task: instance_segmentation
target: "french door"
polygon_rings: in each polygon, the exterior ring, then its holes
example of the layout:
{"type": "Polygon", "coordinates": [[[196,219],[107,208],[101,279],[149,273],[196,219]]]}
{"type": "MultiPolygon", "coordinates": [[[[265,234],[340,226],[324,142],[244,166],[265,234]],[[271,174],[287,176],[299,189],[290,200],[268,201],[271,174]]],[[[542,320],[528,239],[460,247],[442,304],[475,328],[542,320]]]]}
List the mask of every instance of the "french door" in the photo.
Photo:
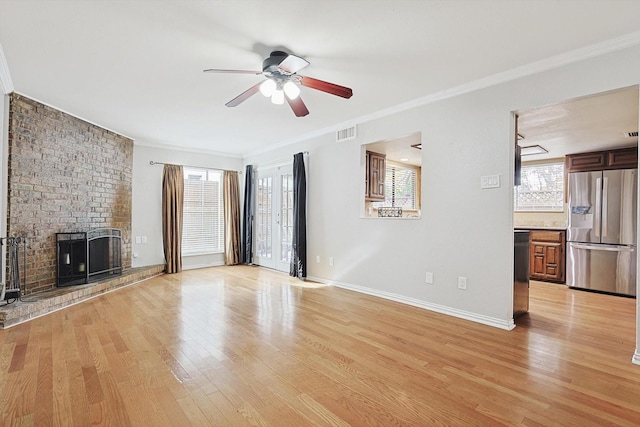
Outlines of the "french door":
{"type": "Polygon", "coordinates": [[[257,176],[256,191],[257,198],[255,220],[255,256],[256,264],[288,273],[291,256],[293,224],[293,182],[292,165],[280,167],[263,170],[258,170],[257,176]]]}

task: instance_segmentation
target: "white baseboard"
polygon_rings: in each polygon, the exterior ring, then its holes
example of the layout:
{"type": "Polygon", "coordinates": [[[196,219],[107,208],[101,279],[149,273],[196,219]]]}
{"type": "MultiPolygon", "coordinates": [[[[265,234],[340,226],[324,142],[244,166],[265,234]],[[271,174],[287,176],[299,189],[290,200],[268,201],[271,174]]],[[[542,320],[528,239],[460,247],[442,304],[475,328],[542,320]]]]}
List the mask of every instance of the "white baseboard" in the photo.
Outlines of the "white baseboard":
{"type": "Polygon", "coordinates": [[[318,282],[357,292],[382,298],[443,314],[506,330],[511,330],[515,328],[515,324],[512,318],[508,321],[478,314],[441,305],[431,303],[413,298],[361,286],[357,285],[333,281],[315,277],[308,277],[308,279],[318,282]]]}
{"type": "Polygon", "coordinates": [[[216,263],[199,264],[193,265],[183,266],[182,270],[188,270],[205,268],[212,267],[225,266],[224,262],[214,262],[216,263]]]}
{"type": "Polygon", "coordinates": [[[640,349],[636,348],[635,352],[632,358],[632,362],[633,364],[640,365],[640,349]]]}

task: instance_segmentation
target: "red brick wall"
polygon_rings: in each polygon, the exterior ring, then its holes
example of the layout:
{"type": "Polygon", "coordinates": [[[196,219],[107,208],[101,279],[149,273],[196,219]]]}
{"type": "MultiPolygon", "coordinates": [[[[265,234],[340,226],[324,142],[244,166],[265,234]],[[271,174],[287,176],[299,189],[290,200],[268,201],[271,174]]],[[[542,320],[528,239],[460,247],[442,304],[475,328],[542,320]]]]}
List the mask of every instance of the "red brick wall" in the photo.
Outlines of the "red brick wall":
{"type": "Polygon", "coordinates": [[[133,148],[132,140],[79,119],[18,94],[12,94],[10,100],[9,119],[8,224],[7,236],[23,236],[27,238],[26,269],[21,265],[21,273],[26,273],[26,294],[53,288],[56,281],[56,253],[55,232],[86,231],[94,228],[111,227],[122,229],[123,235],[122,244],[123,268],[131,268],[131,195],[133,148]]]}

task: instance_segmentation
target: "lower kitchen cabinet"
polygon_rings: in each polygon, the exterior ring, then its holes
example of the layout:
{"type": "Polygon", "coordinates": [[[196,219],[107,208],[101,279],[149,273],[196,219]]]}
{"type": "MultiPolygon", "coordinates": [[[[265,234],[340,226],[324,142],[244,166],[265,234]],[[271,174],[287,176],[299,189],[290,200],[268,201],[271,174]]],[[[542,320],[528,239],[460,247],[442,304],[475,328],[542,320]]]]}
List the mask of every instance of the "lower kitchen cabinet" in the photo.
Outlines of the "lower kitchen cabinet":
{"type": "Polygon", "coordinates": [[[565,242],[566,232],[563,230],[530,230],[530,278],[534,280],[539,280],[560,283],[565,283],[565,242]]]}

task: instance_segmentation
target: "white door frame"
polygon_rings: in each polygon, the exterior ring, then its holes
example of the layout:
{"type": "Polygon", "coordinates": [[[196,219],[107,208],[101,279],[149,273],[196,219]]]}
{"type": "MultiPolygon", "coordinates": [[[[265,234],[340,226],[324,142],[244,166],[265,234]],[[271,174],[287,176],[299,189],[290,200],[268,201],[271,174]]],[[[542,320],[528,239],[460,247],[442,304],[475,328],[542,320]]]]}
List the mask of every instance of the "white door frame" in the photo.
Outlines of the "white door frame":
{"type": "Polygon", "coordinates": [[[292,164],[257,169],[256,178],[256,213],[254,217],[255,242],[254,255],[254,263],[263,267],[274,269],[285,272],[289,271],[290,250],[291,244],[290,240],[292,228],[292,164]]]}

